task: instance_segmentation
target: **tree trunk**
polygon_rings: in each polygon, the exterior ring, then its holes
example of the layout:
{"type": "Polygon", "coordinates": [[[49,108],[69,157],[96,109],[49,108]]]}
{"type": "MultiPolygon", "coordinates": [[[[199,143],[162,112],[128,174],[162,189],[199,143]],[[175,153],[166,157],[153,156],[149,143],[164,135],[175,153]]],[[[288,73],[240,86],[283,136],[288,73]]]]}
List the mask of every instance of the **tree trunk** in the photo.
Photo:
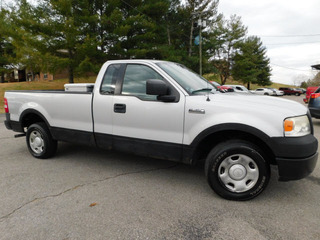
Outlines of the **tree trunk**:
{"type": "Polygon", "coordinates": [[[73,61],[73,54],[72,49],[68,49],[69,55],[69,60],[70,60],[68,68],[69,79],[69,83],[74,83],[74,76],[73,61]]]}
{"type": "Polygon", "coordinates": [[[74,83],[74,70],[72,64],[70,64],[68,69],[69,79],[69,83],[74,83]]]}
{"type": "Polygon", "coordinates": [[[192,51],[192,42],[193,36],[194,24],[194,20],[192,20],[191,23],[190,37],[189,42],[189,49],[188,56],[191,57],[192,51]]]}
{"type": "Polygon", "coordinates": [[[171,40],[170,33],[169,26],[167,23],[167,33],[168,41],[168,45],[171,46],[171,40]]]}
{"type": "Polygon", "coordinates": [[[4,73],[1,73],[1,76],[0,83],[4,83],[4,73]]]}
{"type": "Polygon", "coordinates": [[[225,85],[226,83],[227,77],[223,75],[222,76],[221,85],[225,85]]]}
{"type": "Polygon", "coordinates": [[[247,85],[247,89],[250,90],[250,82],[248,82],[247,85]]]}

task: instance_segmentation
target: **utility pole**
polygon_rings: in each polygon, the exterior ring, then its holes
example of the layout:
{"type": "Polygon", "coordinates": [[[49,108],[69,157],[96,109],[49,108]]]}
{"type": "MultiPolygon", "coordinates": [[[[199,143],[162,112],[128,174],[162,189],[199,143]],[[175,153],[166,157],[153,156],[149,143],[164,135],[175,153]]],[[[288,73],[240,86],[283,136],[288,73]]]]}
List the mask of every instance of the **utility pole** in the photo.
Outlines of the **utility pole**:
{"type": "Polygon", "coordinates": [[[200,13],[199,22],[198,20],[199,28],[199,66],[200,64],[199,69],[199,73],[202,77],[202,22],[201,15],[200,13]]]}
{"type": "Polygon", "coordinates": [[[203,21],[202,18],[202,14],[204,14],[208,12],[206,11],[202,12],[196,12],[192,13],[192,15],[199,16],[198,22],[199,30],[199,74],[202,75],[202,27],[206,27],[206,21],[203,21]]]}
{"type": "Polygon", "coordinates": [[[203,20],[202,17],[203,12],[199,14],[198,24],[199,28],[199,74],[202,75],[202,27],[206,27],[206,21],[203,20]]]}

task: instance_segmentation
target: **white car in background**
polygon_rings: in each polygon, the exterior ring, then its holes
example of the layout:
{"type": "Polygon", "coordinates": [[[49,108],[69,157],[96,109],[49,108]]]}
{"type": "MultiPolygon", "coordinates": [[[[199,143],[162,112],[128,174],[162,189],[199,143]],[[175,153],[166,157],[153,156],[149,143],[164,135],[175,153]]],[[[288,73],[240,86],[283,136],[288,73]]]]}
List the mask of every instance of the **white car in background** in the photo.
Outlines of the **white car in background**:
{"type": "Polygon", "coordinates": [[[276,92],[271,90],[267,88],[259,88],[255,90],[251,90],[252,93],[260,95],[268,95],[273,96],[271,95],[276,95],[276,92]]]}
{"type": "Polygon", "coordinates": [[[233,88],[235,92],[240,93],[238,92],[245,93],[250,93],[250,91],[245,87],[241,85],[222,85],[227,87],[231,87],[233,88]]]}
{"type": "Polygon", "coordinates": [[[283,96],[284,94],[284,92],[280,90],[273,88],[267,88],[275,92],[276,93],[275,96],[283,96]]]}

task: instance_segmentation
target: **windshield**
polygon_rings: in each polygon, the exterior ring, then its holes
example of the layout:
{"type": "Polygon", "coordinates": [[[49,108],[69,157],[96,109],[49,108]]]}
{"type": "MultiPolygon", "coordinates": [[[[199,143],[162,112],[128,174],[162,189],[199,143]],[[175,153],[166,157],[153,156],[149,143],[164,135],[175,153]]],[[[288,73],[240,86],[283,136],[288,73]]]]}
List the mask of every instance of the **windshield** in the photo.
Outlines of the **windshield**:
{"type": "Polygon", "coordinates": [[[204,78],[182,65],[177,63],[167,62],[160,62],[156,64],[162,69],[169,75],[180,85],[190,94],[206,94],[209,92],[216,91],[217,88],[212,84],[204,78]]]}

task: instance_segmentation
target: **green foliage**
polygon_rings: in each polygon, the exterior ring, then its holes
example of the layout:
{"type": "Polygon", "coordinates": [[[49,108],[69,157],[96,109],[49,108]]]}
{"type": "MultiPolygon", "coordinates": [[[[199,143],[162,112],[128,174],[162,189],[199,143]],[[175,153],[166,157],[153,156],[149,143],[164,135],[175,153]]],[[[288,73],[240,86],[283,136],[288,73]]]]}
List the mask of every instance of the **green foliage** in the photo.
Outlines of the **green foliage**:
{"type": "Polygon", "coordinates": [[[12,60],[15,56],[14,47],[7,37],[8,35],[8,29],[9,27],[7,23],[8,23],[8,16],[9,12],[5,10],[1,10],[0,15],[0,83],[4,83],[4,74],[8,72],[10,67],[12,66],[12,60]]]}
{"type": "MultiPolygon", "coordinates": [[[[241,18],[234,15],[228,20],[224,19],[222,15],[217,13],[218,0],[188,0],[184,2],[177,0],[128,0],[40,0],[35,4],[31,4],[26,0],[19,0],[14,8],[1,10],[0,43],[0,73],[2,73],[5,65],[9,64],[22,66],[32,72],[46,71],[54,73],[60,70],[69,69],[69,81],[73,82],[74,76],[82,75],[88,72],[97,73],[104,62],[109,59],[125,59],[134,58],[167,60],[181,63],[197,72],[199,71],[199,46],[194,45],[194,36],[202,31],[202,68],[204,73],[214,73],[219,75],[222,85],[230,77],[233,58],[235,54],[239,49],[237,43],[242,41],[245,37],[247,29],[241,22],[241,18]],[[199,18],[206,21],[208,27],[195,26],[199,18]]],[[[260,82],[267,78],[268,72],[261,71],[257,78],[260,82]]]]}
{"type": "Polygon", "coordinates": [[[232,75],[234,79],[240,81],[244,84],[247,84],[249,90],[250,88],[250,84],[255,83],[264,86],[271,85],[270,77],[270,73],[269,60],[266,56],[266,50],[263,46],[261,41],[257,36],[249,37],[242,42],[238,42],[236,46],[239,50],[234,56],[233,58],[232,75]]]}
{"type": "Polygon", "coordinates": [[[300,86],[300,88],[307,88],[308,86],[307,82],[303,81],[300,86]]]}
{"type": "Polygon", "coordinates": [[[227,78],[231,76],[231,66],[232,60],[238,49],[238,45],[237,44],[243,40],[247,32],[247,27],[244,26],[241,20],[241,18],[235,15],[232,15],[229,20],[223,18],[219,20],[216,24],[212,26],[212,31],[209,36],[207,46],[207,50],[211,55],[211,62],[214,67],[219,73],[222,85],[224,85],[227,79],[227,78]]]}

